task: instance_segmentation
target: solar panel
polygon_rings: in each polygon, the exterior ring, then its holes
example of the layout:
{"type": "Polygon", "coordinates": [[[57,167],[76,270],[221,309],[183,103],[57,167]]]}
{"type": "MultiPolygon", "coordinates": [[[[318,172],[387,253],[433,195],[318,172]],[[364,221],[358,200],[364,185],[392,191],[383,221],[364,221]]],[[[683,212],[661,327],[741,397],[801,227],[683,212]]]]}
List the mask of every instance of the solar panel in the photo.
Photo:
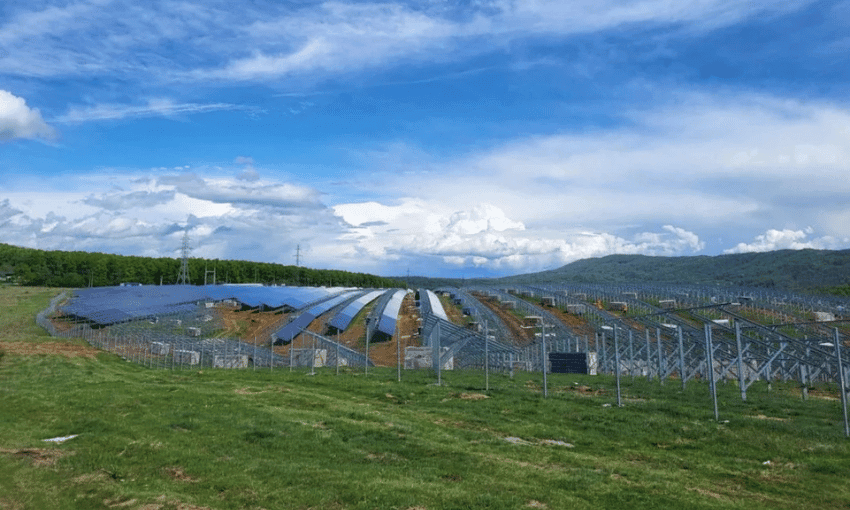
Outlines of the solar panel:
{"type": "MultiPolygon", "coordinates": [[[[430,313],[431,313],[444,320],[449,321],[449,320],[440,300],[436,294],[430,290],[425,290],[426,294],[430,307],[430,313]]],[[[421,297],[421,291],[420,293],[420,299],[421,297]]]]}
{"type": "Polygon", "coordinates": [[[376,299],[387,291],[381,290],[370,292],[358,298],[345,307],[330,320],[328,324],[340,330],[346,330],[355,316],[368,304],[376,299]]]}
{"type": "Polygon", "coordinates": [[[378,326],[378,330],[390,336],[394,335],[398,316],[402,302],[407,293],[407,290],[398,290],[393,295],[383,310],[378,326]]]}
{"type": "Polygon", "coordinates": [[[64,313],[84,318],[102,325],[106,325],[156,315],[192,310],[199,302],[232,299],[250,307],[260,307],[277,308],[288,306],[294,309],[301,309],[309,304],[346,290],[341,288],[287,287],[255,287],[220,285],[208,286],[172,285],[166,286],[103,287],[76,290],[70,303],[63,307],[64,313]]]}
{"type": "Polygon", "coordinates": [[[312,322],[315,318],[315,316],[308,312],[300,315],[273,335],[273,337],[284,342],[288,343],[312,322]]]}

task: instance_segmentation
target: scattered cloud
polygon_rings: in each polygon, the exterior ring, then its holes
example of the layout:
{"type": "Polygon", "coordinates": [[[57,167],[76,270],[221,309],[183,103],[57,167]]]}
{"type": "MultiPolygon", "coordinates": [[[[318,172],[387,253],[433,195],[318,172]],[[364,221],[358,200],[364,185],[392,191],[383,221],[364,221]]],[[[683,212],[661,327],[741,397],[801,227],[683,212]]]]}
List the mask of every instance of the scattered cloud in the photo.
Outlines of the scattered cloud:
{"type": "Polygon", "coordinates": [[[753,243],[740,243],[733,248],[723,251],[728,254],[734,253],[761,252],[788,249],[796,250],[805,249],[838,249],[842,244],[847,245],[847,240],[841,241],[830,236],[808,239],[814,232],[814,228],[808,227],[803,230],[782,229],[784,230],[769,229],[763,234],[756,236],[753,243]]]}
{"type": "Polygon", "coordinates": [[[129,118],[152,117],[176,117],[222,110],[245,110],[243,106],[225,103],[200,104],[196,103],[176,103],[169,99],[151,99],[144,105],[102,104],[83,107],[72,107],[63,115],[57,119],[61,123],[79,123],[92,121],[117,120],[129,118]]]}
{"type": "Polygon", "coordinates": [[[5,90],[0,90],[0,142],[18,138],[31,139],[54,140],[57,135],[54,129],[45,123],[38,109],[28,107],[25,100],[5,90]]]}
{"type": "Polygon", "coordinates": [[[254,182],[260,180],[260,175],[254,166],[254,162],[252,158],[240,156],[233,161],[238,165],[243,165],[243,170],[237,175],[237,179],[247,181],[254,182]]]}
{"type": "Polygon", "coordinates": [[[302,72],[336,73],[385,65],[408,59],[427,61],[454,59],[460,54],[478,54],[497,50],[517,40],[541,36],[570,36],[609,29],[662,26],[700,31],[725,26],[751,18],[790,12],[810,4],[813,0],[800,0],[783,2],[712,0],[673,3],[666,0],[579,2],[546,1],[518,2],[511,0],[477,2],[464,6],[430,3],[415,5],[399,2],[377,2],[347,3],[332,1],[293,6],[274,5],[238,7],[226,3],[156,2],[131,4],[106,0],[72,2],[61,6],[20,5],[0,28],[0,47],[7,50],[0,58],[0,72],[27,77],[112,75],[116,76],[145,75],[159,82],[174,80],[260,80],[302,72]]]}
{"type": "Polygon", "coordinates": [[[112,211],[116,211],[144,207],[150,207],[171,202],[174,198],[176,192],[172,191],[151,192],[149,191],[137,191],[128,193],[114,193],[88,197],[83,202],[88,205],[101,208],[112,211]]]}

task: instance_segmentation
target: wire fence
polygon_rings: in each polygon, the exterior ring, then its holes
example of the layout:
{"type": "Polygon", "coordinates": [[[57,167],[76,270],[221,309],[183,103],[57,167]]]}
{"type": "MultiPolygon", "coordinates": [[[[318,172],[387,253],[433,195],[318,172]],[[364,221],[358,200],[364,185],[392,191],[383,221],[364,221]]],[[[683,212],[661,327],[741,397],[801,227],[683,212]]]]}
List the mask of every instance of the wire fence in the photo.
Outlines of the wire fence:
{"type": "MultiPolygon", "coordinates": [[[[831,320],[830,325],[802,323],[792,328],[760,324],[737,303],[717,303],[679,298],[680,304],[697,305],[690,308],[665,309],[638,293],[620,298],[609,289],[584,287],[571,295],[562,291],[547,309],[537,303],[534,292],[554,293],[555,289],[492,289],[485,291],[522,317],[535,317],[527,342],[512,340],[505,324],[493,324],[494,335],[490,333],[490,321],[501,321],[469,293],[460,293],[470,308],[480,312],[482,322],[466,328],[424,312],[418,341],[402,345],[401,339],[396,339],[395,363],[400,381],[403,370],[432,370],[437,383],[442,383],[443,371],[478,371],[483,374],[485,390],[508,385],[516,372],[530,372],[542,375],[541,392],[548,397],[548,377],[553,371],[611,375],[616,379],[618,405],[622,405],[620,379],[642,377],[664,384],[676,381],[684,387],[690,381],[707,382],[717,418],[717,383],[736,382],[745,401],[748,388],[757,381],[798,381],[803,398],[815,383],[838,383],[846,434],[850,437],[847,413],[848,361],[840,351],[848,336],[840,332],[848,320],[831,320]],[[593,328],[593,334],[576,335],[557,317],[557,309],[604,299],[608,302],[615,298],[627,300],[633,313],[613,313],[591,305],[581,311],[593,328]]],[[[378,358],[383,366],[393,366],[393,353],[374,345],[358,346],[343,345],[339,340],[305,329],[285,345],[273,345],[274,338],[251,341],[213,336],[222,330],[222,320],[215,309],[200,305],[194,310],[103,327],[95,324],[62,320],[59,306],[68,296],[66,292],[55,297],[35,320],[53,336],[82,339],[94,346],[151,369],[264,369],[360,371],[368,372],[378,358]]]]}

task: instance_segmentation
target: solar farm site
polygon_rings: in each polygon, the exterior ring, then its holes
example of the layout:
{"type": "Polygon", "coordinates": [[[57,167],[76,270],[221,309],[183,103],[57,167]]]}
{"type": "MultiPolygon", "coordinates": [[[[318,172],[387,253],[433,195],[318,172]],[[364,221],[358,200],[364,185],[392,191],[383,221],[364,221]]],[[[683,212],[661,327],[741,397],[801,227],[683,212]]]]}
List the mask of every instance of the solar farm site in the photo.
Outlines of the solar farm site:
{"type": "Polygon", "coordinates": [[[504,373],[535,372],[569,371],[664,380],[676,379],[683,386],[689,381],[708,381],[713,393],[718,382],[735,381],[745,401],[748,388],[757,381],[798,380],[803,390],[815,383],[847,384],[848,365],[841,353],[850,332],[846,299],[751,289],[658,285],[641,286],[573,284],[498,288],[486,286],[427,290],[222,285],[132,286],[82,289],[57,297],[38,321],[55,335],[85,338],[90,344],[119,353],[124,358],[151,367],[269,368],[398,366],[410,369],[457,370],[474,369],[504,373]]]}
{"type": "MultiPolygon", "coordinates": [[[[56,463],[52,484],[68,507],[139,508],[632,508],[636,506],[680,508],[809,508],[812,486],[825,488],[821,508],[842,508],[846,500],[848,329],[846,300],[759,290],[693,286],[560,284],[417,289],[226,286],[146,286],[101,288],[42,292],[37,323],[59,338],[37,341],[56,345],[53,357],[22,342],[10,346],[0,364],[4,404],[20,410],[2,429],[16,444],[0,450],[0,472],[22,477],[21,467],[4,468],[9,456],[28,455],[56,463]],[[68,442],[49,449],[32,444],[46,438],[68,442]]],[[[15,490],[11,501],[41,501],[33,490],[15,490]]]]}

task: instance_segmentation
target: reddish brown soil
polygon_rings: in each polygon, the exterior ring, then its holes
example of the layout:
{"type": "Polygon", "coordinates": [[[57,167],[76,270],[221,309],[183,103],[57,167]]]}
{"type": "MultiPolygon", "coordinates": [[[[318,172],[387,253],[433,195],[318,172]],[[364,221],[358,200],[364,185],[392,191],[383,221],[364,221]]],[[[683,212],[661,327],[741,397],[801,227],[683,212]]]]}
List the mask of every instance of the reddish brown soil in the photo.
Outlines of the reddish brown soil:
{"type": "Polygon", "coordinates": [[[419,314],[415,304],[414,295],[410,292],[404,299],[399,314],[399,319],[397,325],[397,334],[399,338],[394,337],[389,341],[374,343],[370,344],[370,358],[377,366],[395,366],[397,362],[397,339],[401,342],[400,346],[401,356],[403,359],[405,346],[420,345],[420,341],[418,336],[419,320],[419,314]]]}
{"type": "MultiPolygon", "coordinates": [[[[338,334],[327,334],[325,318],[316,319],[308,326],[308,330],[324,335],[334,340],[338,339],[341,344],[360,352],[365,352],[366,334],[365,317],[369,315],[377,303],[373,302],[362,310],[348,328],[338,334]]],[[[400,350],[403,357],[405,347],[421,345],[418,330],[420,325],[418,310],[415,306],[413,294],[408,294],[403,300],[397,325],[397,334],[401,341],[400,350]]],[[[395,336],[391,340],[370,342],[369,358],[378,366],[395,366],[397,361],[397,340],[395,336]]],[[[274,353],[284,356],[289,356],[289,345],[274,346],[274,353]]],[[[301,335],[295,338],[295,347],[300,348],[303,342],[309,342],[305,335],[301,335]]]]}
{"type": "Polygon", "coordinates": [[[0,454],[10,455],[14,458],[21,459],[29,459],[35,466],[42,467],[51,467],[55,465],[59,458],[68,454],[68,452],[64,450],[49,448],[32,448],[12,449],[0,448],[0,454]]]}
{"type": "Polygon", "coordinates": [[[228,332],[235,332],[240,330],[240,322],[247,324],[247,329],[240,335],[240,339],[249,343],[254,343],[256,337],[257,345],[267,345],[269,336],[274,325],[285,320],[288,314],[277,314],[274,312],[265,312],[241,311],[237,309],[225,308],[218,308],[217,310],[223,319],[225,332],[225,336],[231,336],[228,332]]]}
{"type": "Polygon", "coordinates": [[[550,313],[560,320],[565,326],[572,331],[574,335],[581,336],[585,335],[592,336],[596,330],[583,316],[574,314],[567,313],[556,307],[548,307],[543,307],[550,313]]]}
{"type": "Polygon", "coordinates": [[[466,327],[469,323],[468,319],[463,315],[462,310],[456,305],[452,303],[448,297],[442,296],[441,295],[440,300],[446,314],[450,321],[454,324],[466,327]]]}
{"type": "Polygon", "coordinates": [[[496,314],[508,328],[510,333],[518,344],[523,346],[533,342],[534,338],[532,329],[526,329],[522,327],[521,319],[516,315],[510,311],[502,307],[496,299],[479,293],[472,293],[484,306],[486,306],[496,314]]]}

